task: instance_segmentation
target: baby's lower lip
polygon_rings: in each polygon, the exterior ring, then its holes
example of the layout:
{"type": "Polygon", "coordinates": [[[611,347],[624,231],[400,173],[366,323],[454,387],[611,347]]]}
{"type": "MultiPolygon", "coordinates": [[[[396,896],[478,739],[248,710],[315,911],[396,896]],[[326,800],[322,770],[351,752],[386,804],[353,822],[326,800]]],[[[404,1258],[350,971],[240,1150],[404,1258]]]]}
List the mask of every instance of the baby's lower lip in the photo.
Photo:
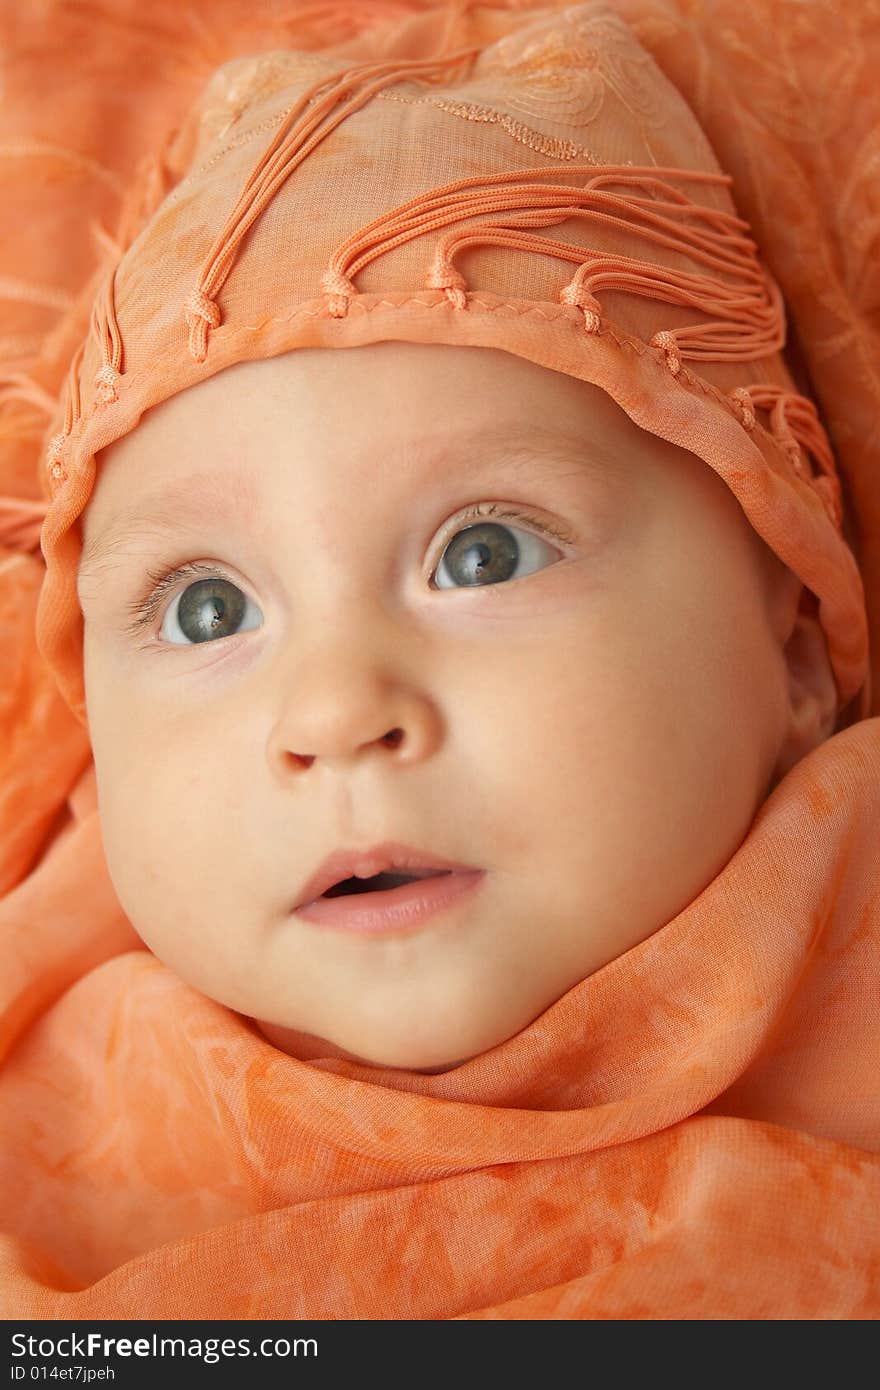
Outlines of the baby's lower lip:
{"type": "Polygon", "coordinates": [[[458,904],[467,896],[473,893],[485,876],[485,870],[446,873],[386,890],[319,898],[295,910],[294,915],[323,926],[369,935],[382,935],[416,930],[437,914],[458,904]]]}

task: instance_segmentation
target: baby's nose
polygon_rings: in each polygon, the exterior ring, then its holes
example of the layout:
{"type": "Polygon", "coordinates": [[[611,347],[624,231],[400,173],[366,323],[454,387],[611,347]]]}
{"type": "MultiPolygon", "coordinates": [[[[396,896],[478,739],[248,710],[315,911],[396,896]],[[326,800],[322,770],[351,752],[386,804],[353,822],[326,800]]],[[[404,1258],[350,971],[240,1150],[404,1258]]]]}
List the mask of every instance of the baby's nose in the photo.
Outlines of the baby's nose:
{"type": "Polygon", "coordinates": [[[415,662],[401,659],[400,648],[375,646],[365,652],[359,641],[343,652],[335,641],[287,672],[270,741],[269,758],[281,775],[311,767],[315,763],[346,764],[381,755],[409,764],[429,756],[440,744],[442,725],[436,692],[432,690],[430,674],[416,671],[415,662]]]}

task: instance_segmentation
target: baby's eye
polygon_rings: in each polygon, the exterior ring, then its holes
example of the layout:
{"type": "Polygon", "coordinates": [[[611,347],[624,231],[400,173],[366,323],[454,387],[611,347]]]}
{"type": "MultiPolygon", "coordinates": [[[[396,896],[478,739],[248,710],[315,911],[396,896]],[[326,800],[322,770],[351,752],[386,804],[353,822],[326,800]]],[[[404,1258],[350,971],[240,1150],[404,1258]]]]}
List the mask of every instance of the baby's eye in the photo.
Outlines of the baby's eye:
{"type": "Polygon", "coordinates": [[[543,552],[553,558],[558,552],[547,542],[528,532],[497,521],[479,521],[458,531],[446,547],[433,577],[436,588],[450,588],[460,586],[486,586],[530,574],[540,567],[543,552]]]}
{"type": "MultiPolygon", "coordinates": [[[[159,613],[165,610],[158,636],[172,645],[194,645],[260,626],[263,614],[234,581],[204,562],[189,562],[169,572],[148,573],[156,587],[145,597],[136,599],[128,608],[132,619],[125,632],[134,637],[151,627],[159,613]],[[184,580],[201,575],[178,591],[165,608],[166,596],[184,580]]],[[[440,562],[430,578],[435,588],[484,587],[527,575],[560,555],[557,548],[530,531],[504,523],[516,518],[566,546],[577,544],[573,535],[518,510],[502,510],[496,503],[472,507],[463,517],[444,549],[440,562]]]]}
{"type": "Polygon", "coordinates": [[[249,603],[252,611],[261,617],[259,610],[232,581],[219,574],[198,581],[183,589],[168,606],[160,630],[160,636],[173,644],[186,645],[234,635],[238,631],[259,626],[259,622],[246,619],[249,603]],[[183,640],[172,635],[175,628],[183,640]]]}

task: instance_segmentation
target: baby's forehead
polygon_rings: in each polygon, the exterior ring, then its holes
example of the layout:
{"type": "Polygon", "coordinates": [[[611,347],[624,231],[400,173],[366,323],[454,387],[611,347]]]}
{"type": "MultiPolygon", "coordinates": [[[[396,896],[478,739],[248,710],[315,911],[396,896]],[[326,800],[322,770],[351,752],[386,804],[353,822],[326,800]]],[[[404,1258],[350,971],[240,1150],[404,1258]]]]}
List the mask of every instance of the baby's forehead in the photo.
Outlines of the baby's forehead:
{"type": "Polygon", "coordinates": [[[603,453],[624,469],[642,455],[669,447],[656,436],[638,427],[611,395],[594,383],[537,365],[513,353],[500,350],[390,341],[343,349],[300,349],[271,358],[239,362],[173,395],[144,412],[133,430],[101,451],[99,463],[130,460],[140,474],[170,452],[182,469],[211,454],[217,465],[258,470],[261,459],[281,455],[302,468],[314,456],[320,465],[340,454],[374,461],[377,470],[398,451],[401,462],[470,454],[493,447],[565,448],[576,457],[603,453]]]}
{"type": "Polygon", "coordinates": [[[459,486],[500,499],[517,491],[534,504],[566,502],[561,489],[579,487],[595,509],[623,504],[637,488],[673,489],[663,504],[673,505],[675,492],[694,472],[708,507],[712,488],[724,490],[731,508],[739,504],[703,460],[638,426],[611,394],[594,383],[547,369],[505,351],[388,341],[347,349],[306,349],[235,364],[147,409],[131,431],[99,452],[95,489],[81,518],[85,569],[100,537],[115,521],[173,526],[219,502],[238,523],[257,523],[282,511],[290,517],[318,498],[322,506],[342,501],[369,509],[370,500],[398,496],[402,499],[459,486]]]}

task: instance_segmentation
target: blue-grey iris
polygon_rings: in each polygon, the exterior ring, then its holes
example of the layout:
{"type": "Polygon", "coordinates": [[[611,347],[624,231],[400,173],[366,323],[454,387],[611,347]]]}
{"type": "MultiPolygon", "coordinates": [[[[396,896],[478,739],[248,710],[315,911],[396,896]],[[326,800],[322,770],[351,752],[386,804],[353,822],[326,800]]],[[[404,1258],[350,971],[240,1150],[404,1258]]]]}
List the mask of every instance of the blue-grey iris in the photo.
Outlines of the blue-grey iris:
{"type": "Polygon", "coordinates": [[[180,597],[177,608],[177,619],[180,629],[189,641],[198,642],[234,634],[243,618],[246,606],[246,598],[238,588],[220,576],[198,581],[186,589],[180,597]]]}
{"type": "Polygon", "coordinates": [[[466,527],[455,536],[444,552],[442,562],[451,579],[458,583],[471,586],[501,582],[510,579],[515,572],[519,555],[519,547],[515,537],[509,528],[490,522],[466,527]]]}

